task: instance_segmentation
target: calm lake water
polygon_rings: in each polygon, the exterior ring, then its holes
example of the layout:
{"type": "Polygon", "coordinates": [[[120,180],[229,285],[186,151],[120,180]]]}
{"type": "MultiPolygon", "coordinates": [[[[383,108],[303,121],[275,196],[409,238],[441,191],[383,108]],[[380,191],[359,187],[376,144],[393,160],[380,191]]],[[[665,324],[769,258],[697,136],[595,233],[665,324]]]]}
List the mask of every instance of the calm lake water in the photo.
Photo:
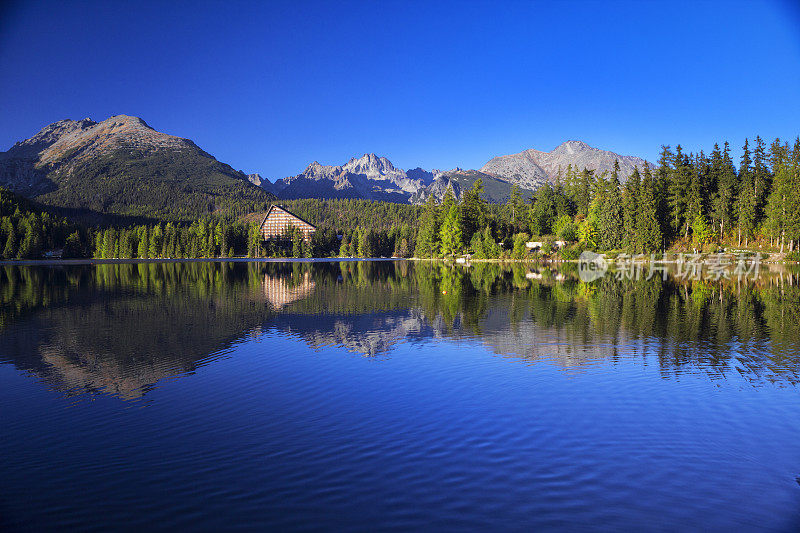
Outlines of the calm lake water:
{"type": "Polygon", "coordinates": [[[800,526],[800,278],[790,270],[762,274],[758,281],[618,280],[611,276],[589,284],[580,283],[574,269],[555,270],[480,264],[467,268],[405,262],[247,263],[239,262],[0,267],[0,530],[169,530],[272,529],[285,530],[636,530],[797,531],[800,526]]]}

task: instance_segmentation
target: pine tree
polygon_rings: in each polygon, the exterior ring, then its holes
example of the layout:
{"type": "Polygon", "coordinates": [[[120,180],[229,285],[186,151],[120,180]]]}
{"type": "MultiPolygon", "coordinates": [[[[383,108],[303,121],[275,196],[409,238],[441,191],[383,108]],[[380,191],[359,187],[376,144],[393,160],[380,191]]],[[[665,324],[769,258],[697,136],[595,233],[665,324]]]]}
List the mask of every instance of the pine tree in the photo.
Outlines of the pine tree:
{"type": "Polygon", "coordinates": [[[600,233],[600,244],[602,248],[610,250],[618,248],[622,246],[624,237],[624,218],[622,197],[620,191],[620,184],[618,176],[620,169],[618,161],[615,161],[614,169],[608,182],[601,178],[598,182],[604,184],[601,202],[599,206],[598,219],[598,229],[600,233]]]}
{"type": "Polygon", "coordinates": [[[516,230],[525,226],[525,216],[526,210],[524,201],[517,185],[512,185],[509,199],[506,204],[506,210],[510,215],[510,221],[512,225],[516,230]]]}
{"type": "Polygon", "coordinates": [[[742,239],[744,235],[746,245],[748,240],[755,228],[755,222],[757,203],[757,198],[754,185],[752,163],[750,156],[749,143],[746,138],[743,148],[743,154],[740,164],[738,180],[739,184],[739,192],[737,198],[735,207],[738,230],[738,245],[741,245],[742,239]]]}
{"type": "Polygon", "coordinates": [[[787,195],[786,202],[785,226],[786,236],[789,241],[789,251],[793,253],[796,249],[796,241],[800,240],[800,194],[797,193],[800,191],[800,137],[797,137],[794,143],[794,146],[789,155],[789,159],[784,167],[786,168],[788,188],[793,194],[787,195]]]}
{"type": "Polygon", "coordinates": [[[671,169],[669,161],[662,161],[662,165],[667,165],[667,168],[660,168],[658,172],[668,175],[667,181],[668,201],[670,209],[670,226],[672,235],[676,237],[685,232],[685,227],[688,226],[686,218],[687,204],[687,196],[691,178],[688,159],[682,152],[682,148],[680,144],[676,146],[671,169]]]}
{"type": "Polygon", "coordinates": [[[760,136],[756,136],[755,145],[753,156],[753,177],[752,177],[754,193],[756,200],[756,206],[755,223],[757,224],[762,220],[765,215],[766,205],[771,186],[771,176],[768,168],[764,142],[760,136]]]}
{"type": "MultiPolygon", "coordinates": [[[[725,230],[731,226],[734,219],[734,208],[738,186],[737,182],[738,178],[730,156],[730,149],[729,144],[726,140],[720,159],[715,160],[712,154],[712,171],[715,172],[717,185],[717,192],[714,202],[714,217],[719,225],[720,239],[724,238],[725,230]]],[[[715,154],[719,153],[718,145],[715,145],[715,154]]]]}
{"type": "Polygon", "coordinates": [[[149,231],[148,227],[144,226],[140,228],[139,233],[138,258],[148,258],[150,249],[149,242],[149,231]]]}
{"type": "Polygon", "coordinates": [[[116,230],[113,228],[109,228],[104,231],[103,246],[103,257],[108,258],[117,258],[117,239],[116,230]]]}
{"type": "Polygon", "coordinates": [[[663,235],[661,231],[658,217],[653,178],[648,165],[645,165],[643,179],[639,191],[639,207],[637,219],[637,251],[644,252],[649,252],[659,250],[663,244],[663,235]]]}
{"type": "Polygon", "coordinates": [[[549,183],[545,183],[535,193],[529,213],[530,230],[533,235],[541,235],[550,234],[552,229],[552,225],[557,216],[555,197],[556,194],[552,187],[549,183]]]}
{"type": "Polygon", "coordinates": [[[483,181],[479,177],[468,190],[464,194],[461,203],[461,215],[462,233],[465,240],[470,240],[474,233],[486,226],[486,216],[487,208],[485,199],[483,197],[483,181]]]}
{"type": "Polygon", "coordinates": [[[161,225],[157,223],[152,229],[149,236],[148,257],[153,258],[159,258],[162,246],[162,241],[163,233],[161,225]]]}
{"type": "Polygon", "coordinates": [[[255,222],[248,225],[248,257],[253,258],[261,257],[261,245],[262,239],[261,230],[259,224],[255,222]]]}
{"type": "Polygon", "coordinates": [[[418,257],[430,257],[438,254],[439,244],[439,209],[435,199],[432,195],[427,198],[420,220],[415,253],[418,257]]]}
{"type": "Polygon", "coordinates": [[[584,168],[578,180],[574,201],[578,215],[587,216],[589,211],[589,206],[592,200],[591,193],[595,185],[594,182],[594,171],[584,168]]]}
{"type": "Polygon", "coordinates": [[[694,159],[694,164],[687,162],[687,169],[689,182],[686,199],[686,226],[684,236],[688,237],[688,226],[693,223],[697,216],[702,216],[704,212],[702,182],[699,172],[700,165],[699,156],[694,159]]]}
{"type": "Polygon", "coordinates": [[[347,233],[343,233],[339,251],[339,257],[350,257],[349,242],[349,237],[347,233]]]}
{"type": "Polygon", "coordinates": [[[5,259],[12,259],[16,257],[17,253],[17,238],[16,231],[10,219],[8,218],[4,218],[3,223],[3,232],[7,236],[4,248],[1,256],[5,259]]]}
{"type": "Polygon", "coordinates": [[[440,231],[441,251],[444,256],[453,256],[459,253],[463,245],[463,235],[461,229],[462,225],[461,218],[461,212],[457,204],[452,204],[442,224],[440,231]]]}
{"type": "Polygon", "coordinates": [[[623,200],[623,225],[624,231],[623,246],[629,250],[635,250],[637,230],[636,226],[637,216],[639,191],[641,179],[638,167],[635,167],[633,172],[626,182],[624,187],[623,200]]]}

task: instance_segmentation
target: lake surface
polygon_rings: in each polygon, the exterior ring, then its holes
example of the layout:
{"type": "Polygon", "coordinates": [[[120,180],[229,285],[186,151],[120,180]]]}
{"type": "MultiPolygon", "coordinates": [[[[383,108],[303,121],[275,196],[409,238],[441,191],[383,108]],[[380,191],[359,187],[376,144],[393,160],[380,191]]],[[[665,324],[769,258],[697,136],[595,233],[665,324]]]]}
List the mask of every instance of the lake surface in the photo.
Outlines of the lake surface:
{"type": "Polygon", "coordinates": [[[0,267],[0,530],[203,530],[238,529],[317,530],[400,530],[797,531],[800,526],[800,277],[790,269],[762,273],[758,281],[627,280],[610,276],[582,284],[574,270],[480,264],[464,267],[402,262],[257,263],[230,262],[0,267]]]}

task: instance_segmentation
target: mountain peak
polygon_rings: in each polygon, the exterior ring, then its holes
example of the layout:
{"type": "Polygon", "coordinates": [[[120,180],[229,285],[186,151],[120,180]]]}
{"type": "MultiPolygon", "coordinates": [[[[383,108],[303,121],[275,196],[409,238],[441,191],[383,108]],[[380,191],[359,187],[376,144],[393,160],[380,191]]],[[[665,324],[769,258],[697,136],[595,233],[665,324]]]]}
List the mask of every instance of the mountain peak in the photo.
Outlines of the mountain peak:
{"type": "Polygon", "coordinates": [[[139,117],[121,114],[112,116],[98,124],[101,128],[104,127],[120,128],[131,129],[156,131],[143,120],[139,117]]]}
{"type": "Polygon", "coordinates": [[[381,175],[396,172],[396,170],[392,163],[387,158],[378,156],[374,153],[366,153],[358,159],[353,158],[341,168],[346,171],[356,174],[362,174],[370,176],[381,175]]]}
{"type": "Polygon", "coordinates": [[[595,148],[582,141],[576,140],[569,140],[562,143],[549,153],[531,149],[515,154],[506,155],[493,158],[481,168],[482,172],[494,175],[525,188],[534,189],[546,182],[554,182],[559,174],[569,165],[579,170],[586,168],[600,173],[613,171],[615,161],[619,162],[621,170],[621,177],[625,178],[631,174],[636,166],[643,167],[646,162],[640,158],[632,156],[626,156],[595,148]]]}
{"type": "Polygon", "coordinates": [[[558,146],[554,149],[552,153],[562,153],[573,154],[578,152],[592,149],[592,147],[586,143],[582,141],[578,140],[568,140],[558,146]]]}
{"type": "Polygon", "coordinates": [[[200,215],[219,209],[231,207],[236,202],[218,193],[223,190],[237,190],[244,196],[260,200],[271,197],[252,185],[253,181],[264,182],[259,176],[247,176],[216,160],[189,140],[157,131],[140,118],[128,115],[114,115],[98,123],[88,118],[81,120],[61,120],[45,127],[32,137],[16,144],[6,152],[0,152],[0,185],[45,203],[100,213],[128,214],[147,205],[153,210],[147,214],[190,212],[200,215]],[[176,187],[183,187],[183,183],[189,184],[187,196],[192,198],[182,204],[176,187]],[[164,198],[176,198],[177,206],[164,206],[164,198]],[[94,164],[102,157],[102,165],[94,164]],[[215,198],[210,204],[208,198],[215,198]]]}

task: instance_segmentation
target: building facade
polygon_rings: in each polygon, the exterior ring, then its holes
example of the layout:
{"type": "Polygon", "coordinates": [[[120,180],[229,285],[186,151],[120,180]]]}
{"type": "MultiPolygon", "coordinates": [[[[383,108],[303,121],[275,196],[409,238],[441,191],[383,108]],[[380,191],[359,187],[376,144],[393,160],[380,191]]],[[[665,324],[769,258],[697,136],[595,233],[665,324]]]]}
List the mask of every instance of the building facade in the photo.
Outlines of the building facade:
{"type": "Polygon", "coordinates": [[[261,223],[261,232],[263,240],[282,240],[289,232],[291,228],[298,228],[303,235],[305,240],[310,240],[313,235],[316,231],[316,227],[282,207],[277,205],[272,205],[261,223]]]}

